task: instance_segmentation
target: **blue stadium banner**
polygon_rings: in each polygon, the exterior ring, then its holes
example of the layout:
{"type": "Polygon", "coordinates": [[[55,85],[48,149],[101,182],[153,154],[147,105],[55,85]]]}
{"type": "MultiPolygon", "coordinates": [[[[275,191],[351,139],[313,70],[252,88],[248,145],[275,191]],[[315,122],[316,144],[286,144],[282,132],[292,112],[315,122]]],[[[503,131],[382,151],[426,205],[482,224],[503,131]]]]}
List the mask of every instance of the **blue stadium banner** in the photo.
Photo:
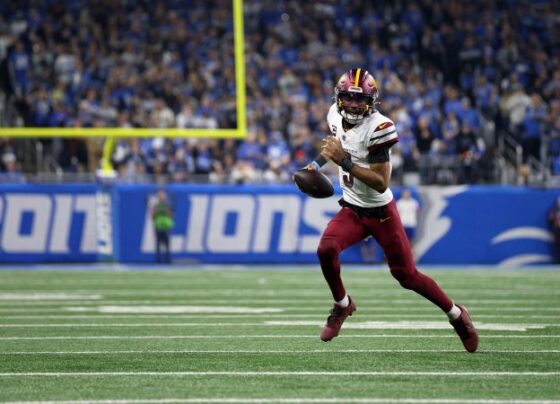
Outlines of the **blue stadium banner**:
{"type": "MultiPolygon", "coordinates": [[[[316,250],[321,233],[329,220],[339,209],[336,197],[325,199],[307,198],[290,185],[264,186],[188,185],[172,185],[165,188],[174,211],[175,226],[171,236],[171,248],[174,259],[211,263],[257,263],[316,262],[316,250]]],[[[120,236],[114,243],[120,245],[119,261],[129,262],[149,262],[154,260],[155,234],[148,207],[158,189],[148,186],[117,186],[120,236]]],[[[358,249],[346,252],[346,258],[354,262],[362,261],[358,249]]]]}
{"type": "Polygon", "coordinates": [[[548,213],[555,203],[560,190],[555,190],[508,186],[454,186],[450,187],[422,187],[420,193],[423,205],[417,243],[415,245],[415,254],[420,263],[431,264],[496,264],[506,266],[552,263],[555,259],[553,237],[548,224],[548,213]]]}
{"type": "MultiPolygon", "coordinates": [[[[152,185],[115,184],[111,186],[91,184],[49,185],[13,184],[0,186],[0,262],[88,262],[111,259],[122,262],[155,262],[155,234],[149,211],[150,202],[159,188],[152,185]]],[[[316,250],[320,236],[330,218],[338,211],[337,196],[326,199],[307,198],[291,185],[242,186],[173,184],[165,188],[174,212],[175,226],[171,232],[172,258],[176,262],[211,263],[317,263],[316,250]]],[[[487,186],[466,186],[462,187],[421,187],[415,195],[423,202],[414,251],[419,264],[498,264],[510,266],[550,263],[554,260],[553,237],[548,227],[547,214],[555,202],[559,191],[511,187],[487,186]]],[[[383,254],[374,241],[359,243],[344,253],[343,262],[383,262],[383,254]]]]}
{"type": "Polygon", "coordinates": [[[96,219],[96,204],[95,193],[97,188],[95,184],[63,185],[1,184],[0,189],[0,262],[92,262],[97,260],[96,219]]]}

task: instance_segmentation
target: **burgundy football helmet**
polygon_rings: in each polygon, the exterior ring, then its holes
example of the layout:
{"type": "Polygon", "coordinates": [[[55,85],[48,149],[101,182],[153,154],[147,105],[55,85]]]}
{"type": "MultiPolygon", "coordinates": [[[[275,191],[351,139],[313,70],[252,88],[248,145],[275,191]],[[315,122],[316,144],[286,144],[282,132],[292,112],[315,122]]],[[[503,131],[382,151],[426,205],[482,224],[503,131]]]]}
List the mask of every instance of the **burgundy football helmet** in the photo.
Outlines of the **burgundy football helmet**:
{"type": "Polygon", "coordinates": [[[356,68],[347,71],[341,76],[334,89],[336,102],[339,112],[348,123],[352,124],[356,124],[362,121],[364,117],[370,114],[374,111],[374,105],[378,97],[378,87],[375,78],[366,69],[356,68]]]}

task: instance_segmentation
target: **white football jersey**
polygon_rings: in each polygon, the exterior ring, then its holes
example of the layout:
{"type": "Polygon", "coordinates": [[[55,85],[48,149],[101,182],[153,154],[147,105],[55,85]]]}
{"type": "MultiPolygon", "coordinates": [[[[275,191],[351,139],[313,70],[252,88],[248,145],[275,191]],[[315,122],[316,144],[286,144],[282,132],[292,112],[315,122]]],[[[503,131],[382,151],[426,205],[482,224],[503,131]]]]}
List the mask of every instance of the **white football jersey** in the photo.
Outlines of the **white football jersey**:
{"type": "MultiPolygon", "coordinates": [[[[342,125],[342,118],[335,103],[328,111],[327,119],[331,133],[341,141],[344,151],[350,155],[353,163],[358,166],[369,168],[368,155],[377,148],[383,146],[391,146],[399,140],[393,121],[377,111],[366,117],[358,124],[345,132],[342,125]]],[[[393,194],[388,187],[385,192],[380,193],[343,170],[339,166],[339,179],[345,202],[362,207],[376,207],[388,204],[393,198],[393,194]]]]}

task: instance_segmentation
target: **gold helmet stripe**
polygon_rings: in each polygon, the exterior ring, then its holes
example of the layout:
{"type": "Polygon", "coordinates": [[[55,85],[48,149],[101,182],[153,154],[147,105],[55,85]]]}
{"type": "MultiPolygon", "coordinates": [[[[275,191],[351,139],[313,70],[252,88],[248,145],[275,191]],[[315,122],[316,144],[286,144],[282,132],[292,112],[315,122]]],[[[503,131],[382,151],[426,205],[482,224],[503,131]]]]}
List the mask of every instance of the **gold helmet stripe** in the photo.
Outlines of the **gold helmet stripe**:
{"type": "Polygon", "coordinates": [[[361,72],[361,68],[358,68],[355,76],[355,81],[354,86],[357,87],[358,87],[359,83],[360,74],[361,72]]]}

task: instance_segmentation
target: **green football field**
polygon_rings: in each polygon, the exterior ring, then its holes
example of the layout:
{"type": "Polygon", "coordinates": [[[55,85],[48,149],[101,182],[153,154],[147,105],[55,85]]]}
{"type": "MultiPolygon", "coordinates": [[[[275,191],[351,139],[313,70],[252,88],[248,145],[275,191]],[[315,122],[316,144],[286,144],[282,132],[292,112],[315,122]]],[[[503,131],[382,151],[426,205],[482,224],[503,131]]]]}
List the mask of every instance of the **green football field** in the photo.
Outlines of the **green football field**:
{"type": "Polygon", "coordinates": [[[331,296],[317,267],[277,269],[213,267],[206,269],[185,267],[181,269],[67,271],[40,270],[26,271],[0,270],[0,402],[188,403],[530,403],[560,403],[560,270],[514,270],[469,268],[449,271],[427,270],[455,301],[466,304],[480,333],[479,353],[466,353],[443,313],[414,293],[401,288],[386,270],[343,269],[343,275],[349,292],[357,303],[357,311],[347,320],[340,336],[327,344],[319,340],[319,333],[331,307],[331,296]]]}

